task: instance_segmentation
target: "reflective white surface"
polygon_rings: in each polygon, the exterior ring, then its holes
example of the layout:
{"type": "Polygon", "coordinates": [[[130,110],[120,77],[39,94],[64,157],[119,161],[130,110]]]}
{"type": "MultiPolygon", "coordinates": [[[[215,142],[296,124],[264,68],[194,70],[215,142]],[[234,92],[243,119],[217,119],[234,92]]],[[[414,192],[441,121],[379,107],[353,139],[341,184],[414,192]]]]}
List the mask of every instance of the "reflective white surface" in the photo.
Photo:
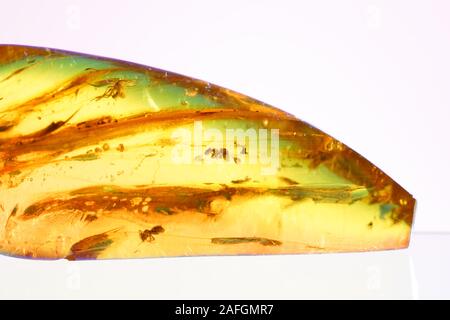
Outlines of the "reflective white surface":
{"type": "Polygon", "coordinates": [[[66,298],[203,299],[310,299],[319,298],[370,299],[391,299],[402,298],[409,299],[450,298],[450,234],[436,234],[414,234],[410,248],[406,250],[378,252],[343,254],[265,256],[201,257],[69,262],[65,260],[55,261],[36,261],[0,256],[0,298],[6,299],[21,298],[66,298]]]}

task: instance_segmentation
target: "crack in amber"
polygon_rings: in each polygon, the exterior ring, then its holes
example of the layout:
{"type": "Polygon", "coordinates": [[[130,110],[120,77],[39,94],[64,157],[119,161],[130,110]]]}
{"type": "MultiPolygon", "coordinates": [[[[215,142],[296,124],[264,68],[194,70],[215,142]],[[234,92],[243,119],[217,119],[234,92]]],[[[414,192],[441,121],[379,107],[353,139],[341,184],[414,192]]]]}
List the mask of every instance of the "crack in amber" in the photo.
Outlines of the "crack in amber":
{"type": "Polygon", "coordinates": [[[382,171],[348,147],[321,131],[287,113],[241,94],[192,78],[132,63],[57,50],[21,46],[1,45],[0,50],[0,252],[15,256],[50,259],[94,259],[205,255],[304,253],[361,251],[406,248],[409,242],[415,201],[411,195],[382,171]],[[205,146],[200,163],[177,164],[170,160],[172,148],[177,143],[172,136],[175,129],[191,127],[194,121],[202,121],[203,126],[224,132],[228,129],[279,129],[280,166],[274,175],[261,175],[261,164],[249,164],[244,161],[249,145],[240,146],[242,151],[229,162],[203,163],[206,158],[227,158],[230,150],[222,147],[205,146]]]}

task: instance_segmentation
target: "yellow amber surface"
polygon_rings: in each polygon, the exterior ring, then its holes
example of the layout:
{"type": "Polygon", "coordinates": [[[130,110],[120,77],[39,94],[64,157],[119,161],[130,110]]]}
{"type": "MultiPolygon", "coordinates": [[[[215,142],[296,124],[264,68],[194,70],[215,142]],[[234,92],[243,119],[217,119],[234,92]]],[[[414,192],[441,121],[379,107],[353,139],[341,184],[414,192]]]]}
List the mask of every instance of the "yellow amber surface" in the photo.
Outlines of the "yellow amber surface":
{"type": "Polygon", "coordinates": [[[0,45],[0,252],[8,255],[49,259],[90,259],[243,254],[274,254],[361,251],[404,248],[408,246],[415,202],[411,195],[374,165],[343,144],[321,131],[287,113],[235,92],[201,81],[161,70],[121,61],[50,49],[0,45]],[[229,129],[244,133],[244,139],[220,140],[218,136],[226,137],[229,129]],[[183,162],[178,158],[180,150],[184,152],[183,162]],[[273,138],[271,132],[277,132],[277,144],[273,138]],[[266,158],[260,151],[267,146],[266,158]]]}

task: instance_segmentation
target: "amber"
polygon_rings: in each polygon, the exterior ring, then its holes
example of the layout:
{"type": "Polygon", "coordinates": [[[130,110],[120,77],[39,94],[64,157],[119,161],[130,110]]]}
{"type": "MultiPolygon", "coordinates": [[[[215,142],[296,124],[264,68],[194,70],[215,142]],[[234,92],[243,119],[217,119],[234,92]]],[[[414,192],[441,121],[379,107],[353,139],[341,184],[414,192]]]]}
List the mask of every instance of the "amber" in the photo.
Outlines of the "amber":
{"type": "Polygon", "coordinates": [[[379,169],[347,146],[312,126],[279,109],[219,86],[166,71],[122,61],[51,49],[4,45],[0,49],[0,252],[14,256],[49,259],[87,259],[248,254],[279,254],[362,251],[406,248],[409,243],[415,201],[411,195],[379,169]],[[241,135],[227,135],[234,130],[241,135]]]}

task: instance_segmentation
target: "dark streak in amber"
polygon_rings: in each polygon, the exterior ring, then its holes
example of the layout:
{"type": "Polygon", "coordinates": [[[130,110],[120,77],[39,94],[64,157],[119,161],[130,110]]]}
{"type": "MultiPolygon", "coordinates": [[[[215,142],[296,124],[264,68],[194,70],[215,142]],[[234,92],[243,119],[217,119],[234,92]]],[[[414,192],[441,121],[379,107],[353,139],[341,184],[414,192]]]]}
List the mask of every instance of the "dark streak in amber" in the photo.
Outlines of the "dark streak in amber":
{"type": "Polygon", "coordinates": [[[231,245],[235,244],[254,243],[258,243],[264,246],[278,246],[282,245],[282,242],[277,240],[270,239],[258,237],[227,237],[225,238],[213,238],[212,237],[211,242],[215,244],[220,244],[231,245]]]}
{"type": "Polygon", "coordinates": [[[110,239],[111,231],[103,233],[88,237],[74,244],[71,248],[71,253],[65,259],[72,260],[95,259],[100,253],[113,243],[113,239],[110,239]]]}
{"type": "Polygon", "coordinates": [[[0,45],[0,64],[5,64],[9,63],[26,58],[41,56],[46,57],[55,56],[55,57],[63,55],[45,48],[27,47],[22,47],[22,50],[18,50],[17,51],[18,47],[13,45],[0,45]]]}
{"type": "MultiPolygon", "coordinates": [[[[277,189],[244,187],[235,188],[225,187],[218,189],[207,189],[180,187],[156,187],[136,189],[127,189],[115,187],[105,192],[105,186],[87,188],[72,192],[70,196],[66,194],[56,195],[49,199],[43,200],[27,207],[20,218],[27,220],[41,215],[64,210],[73,211],[95,211],[102,208],[106,211],[126,210],[133,213],[136,207],[132,202],[132,198],[142,198],[151,197],[151,201],[147,204],[150,212],[162,214],[172,214],[188,210],[192,210],[210,214],[211,210],[210,206],[213,199],[230,199],[234,196],[245,196],[250,197],[255,195],[272,194],[290,198],[294,201],[300,201],[306,198],[310,198],[320,202],[341,203],[350,203],[355,200],[352,196],[353,189],[342,188],[338,189],[287,187],[277,189]]],[[[148,214],[138,210],[139,214],[148,214]]]]}
{"type": "Polygon", "coordinates": [[[19,74],[30,67],[30,65],[28,66],[26,66],[18,69],[13,72],[2,80],[0,82],[2,82],[6,81],[19,74]]]}

